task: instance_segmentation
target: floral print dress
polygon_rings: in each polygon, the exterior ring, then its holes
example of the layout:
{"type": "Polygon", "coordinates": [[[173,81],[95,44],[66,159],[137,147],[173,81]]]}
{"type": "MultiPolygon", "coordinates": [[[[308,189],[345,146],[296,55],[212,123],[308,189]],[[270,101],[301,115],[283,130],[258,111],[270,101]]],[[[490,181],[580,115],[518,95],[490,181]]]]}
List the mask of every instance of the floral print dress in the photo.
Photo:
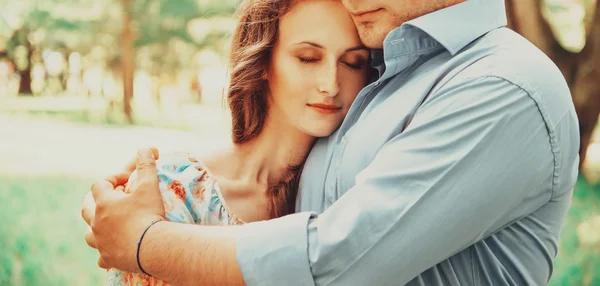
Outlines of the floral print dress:
{"type": "MultiPolygon", "coordinates": [[[[223,198],[221,191],[208,170],[199,160],[187,153],[179,153],[157,160],[157,168],[160,188],[164,204],[167,220],[176,222],[206,225],[234,225],[244,223],[231,214],[223,198]]],[[[120,286],[127,285],[136,286],[165,285],[169,284],[156,278],[139,273],[131,273],[113,269],[109,269],[109,286],[120,286]]],[[[136,174],[134,171],[124,191],[129,192],[130,183],[135,181],[136,174]]]]}

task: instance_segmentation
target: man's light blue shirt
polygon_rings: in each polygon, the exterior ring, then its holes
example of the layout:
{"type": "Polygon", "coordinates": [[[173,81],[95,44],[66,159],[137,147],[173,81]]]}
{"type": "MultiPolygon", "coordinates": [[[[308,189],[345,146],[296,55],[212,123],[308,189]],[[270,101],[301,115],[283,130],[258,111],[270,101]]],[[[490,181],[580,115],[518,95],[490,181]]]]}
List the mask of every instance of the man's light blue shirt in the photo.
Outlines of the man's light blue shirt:
{"type": "Polygon", "coordinates": [[[318,141],[309,155],[303,172],[297,206],[298,213],[274,220],[243,225],[237,240],[237,257],[247,285],[546,285],[552,273],[552,261],[557,253],[558,238],[570,201],[578,170],[579,131],[575,112],[568,87],[559,70],[546,56],[523,38],[506,28],[504,0],[469,0],[410,21],[390,32],[381,51],[373,51],[373,63],[380,73],[380,77],[361,91],[340,128],[331,136],[318,141]]]}

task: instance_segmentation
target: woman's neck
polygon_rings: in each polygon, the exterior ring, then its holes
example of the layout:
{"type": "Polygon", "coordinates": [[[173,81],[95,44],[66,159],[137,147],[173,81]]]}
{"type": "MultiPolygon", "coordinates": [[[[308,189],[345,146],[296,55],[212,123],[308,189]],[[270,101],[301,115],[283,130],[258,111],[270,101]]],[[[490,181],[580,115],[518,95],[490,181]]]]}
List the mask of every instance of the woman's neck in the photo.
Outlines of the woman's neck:
{"type": "Polygon", "coordinates": [[[229,162],[223,164],[223,168],[219,168],[218,173],[219,177],[223,177],[229,180],[252,186],[259,186],[266,188],[279,182],[286,173],[289,167],[298,165],[303,163],[316,139],[293,126],[286,121],[279,118],[267,116],[264,126],[259,135],[249,141],[234,146],[226,157],[229,162]]]}

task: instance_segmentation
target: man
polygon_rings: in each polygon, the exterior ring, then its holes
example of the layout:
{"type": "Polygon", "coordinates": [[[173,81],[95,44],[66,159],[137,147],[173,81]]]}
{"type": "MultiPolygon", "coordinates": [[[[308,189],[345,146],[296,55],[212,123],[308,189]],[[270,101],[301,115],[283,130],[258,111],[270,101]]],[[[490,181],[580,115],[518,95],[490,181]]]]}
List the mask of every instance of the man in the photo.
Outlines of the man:
{"type": "MultiPolygon", "coordinates": [[[[159,278],[181,284],[208,285],[404,285],[544,285],[550,278],[562,223],[569,205],[578,170],[578,125],[568,88],[558,69],[535,47],[505,27],[504,0],[444,0],[430,1],[408,0],[343,0],[344,4],[352,15],[363,42],[373,50],[373,65],[379,70],[380,78],[362,90],[336,134],[316,142],[304,169],[296,214],[273,220],[234,227],[209,227],[162,222],[151,227],[143,240],[140,263],[147,272],[159,278]]],[[[135,251],[142,232],[164,213],[157,187],[153,155],[148,149],[138,153],[138,170],[143,180],[131,196],[113,190],[127,175],[119,175],[97,183],[91,188],[97,204],[96,213],[84,210],[84,215],[94,228],[85,239],[100,252],[100,266],[139,272],[135,251]]]]}

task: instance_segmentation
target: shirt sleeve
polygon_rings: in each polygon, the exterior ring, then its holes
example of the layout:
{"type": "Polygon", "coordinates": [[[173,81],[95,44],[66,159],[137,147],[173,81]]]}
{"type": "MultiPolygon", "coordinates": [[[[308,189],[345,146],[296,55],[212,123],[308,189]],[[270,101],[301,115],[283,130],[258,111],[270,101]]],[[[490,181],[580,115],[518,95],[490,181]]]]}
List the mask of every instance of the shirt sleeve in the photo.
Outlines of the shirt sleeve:
{"type": "MultiPolygon", "coordinates": [[[[247,285],[404,285],[424,271],[516,220],[525,216],[549,201],[553,193],[556,157],[559,153],[551,126],[543,119],[540,107],[524,90],[501,78],[489,76],[449,83],[425,101],[407,128],[382,147],[371,164],[356,177],[355,185],[322,214],[300,213],[273,220],[243,226],[237,241],[237,256],[247,285]]],[[[569,108],[564,108],[555,125],[575,129],[576,124],[569,108]]],[[[575,164],[576,158],[570,158],[569,166],[575,164]]]]}

